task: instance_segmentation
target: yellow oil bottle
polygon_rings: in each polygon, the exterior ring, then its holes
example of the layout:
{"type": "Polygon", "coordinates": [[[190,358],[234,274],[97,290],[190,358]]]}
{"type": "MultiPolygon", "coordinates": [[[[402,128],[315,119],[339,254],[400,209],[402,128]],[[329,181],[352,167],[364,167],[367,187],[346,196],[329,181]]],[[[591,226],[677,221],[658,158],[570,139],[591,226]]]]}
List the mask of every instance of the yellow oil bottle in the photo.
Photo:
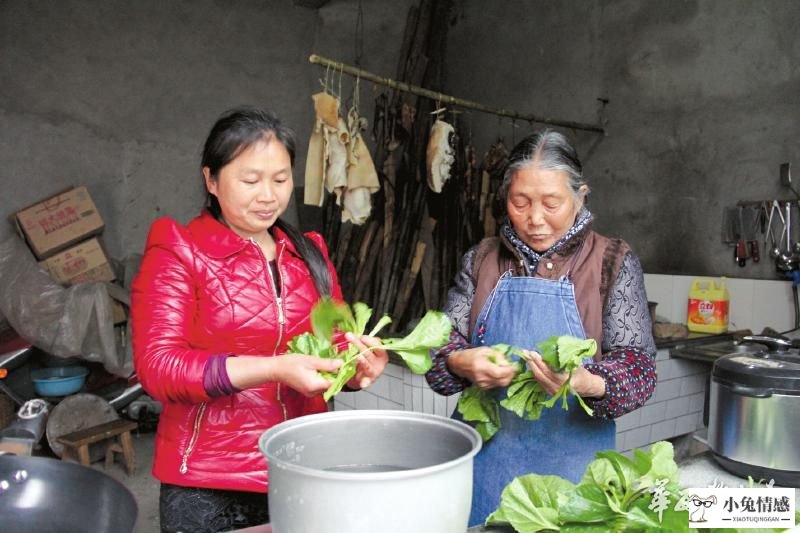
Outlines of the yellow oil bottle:
{"type": "Polygon", "coordinates": [[[711,278],[698,278],[693,281],[689,291],[687,321],[687,326],[690,331],[708,333],[723,333],[728,330],[729,314],[729,293],[725,283],[725,277],[717,279],[711,278]]]}

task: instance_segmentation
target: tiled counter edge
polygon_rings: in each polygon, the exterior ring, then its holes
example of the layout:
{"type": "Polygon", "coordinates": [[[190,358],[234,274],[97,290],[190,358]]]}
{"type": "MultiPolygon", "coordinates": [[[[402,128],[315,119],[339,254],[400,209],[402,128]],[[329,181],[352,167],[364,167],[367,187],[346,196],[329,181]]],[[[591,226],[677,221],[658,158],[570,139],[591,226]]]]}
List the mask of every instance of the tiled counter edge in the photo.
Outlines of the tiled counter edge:
{"type": "MultiPolygon", "coordinates": [[[[618,451],[626,452],[636,448],[644,448],[654,442],[692,433],[703,427],[703,413],[706,385],[711,367],[709,363],[670,358],[669,349],[659,349],[656,356],[658,383],[653,395],[644,406],[617,419],[616,424],[616,446],[618,451]]],[[[429,413],[448,417],[455,411],[459,395],[444,397],[433,392],[428,386],[423,376],[414,374],[404,367],[391,362],[381,377],[366,390],[340,393],[333,400],[335,410],[362,409],[394,409],[429,413]]]]}

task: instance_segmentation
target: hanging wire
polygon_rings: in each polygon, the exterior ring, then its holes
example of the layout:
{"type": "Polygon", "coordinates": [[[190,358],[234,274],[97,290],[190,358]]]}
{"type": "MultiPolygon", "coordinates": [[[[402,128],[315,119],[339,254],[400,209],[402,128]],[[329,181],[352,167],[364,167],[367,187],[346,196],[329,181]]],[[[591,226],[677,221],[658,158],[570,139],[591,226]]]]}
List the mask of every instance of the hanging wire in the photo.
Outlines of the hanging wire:
{"type": "Polygon", "coordinates": [[[353,99],[353,107],[356,111],[358,113],[360,109],[360,77],[357,76],[354,84],[352,101],[353,99]]]}
{"type": "Polygon", "coordinates": [[[324,80],[320,80],[321,83],[323,87],[325,93],[329,92],[330,70],[330,66],[326,65],[325,71],[325,75],[324,80]]]}

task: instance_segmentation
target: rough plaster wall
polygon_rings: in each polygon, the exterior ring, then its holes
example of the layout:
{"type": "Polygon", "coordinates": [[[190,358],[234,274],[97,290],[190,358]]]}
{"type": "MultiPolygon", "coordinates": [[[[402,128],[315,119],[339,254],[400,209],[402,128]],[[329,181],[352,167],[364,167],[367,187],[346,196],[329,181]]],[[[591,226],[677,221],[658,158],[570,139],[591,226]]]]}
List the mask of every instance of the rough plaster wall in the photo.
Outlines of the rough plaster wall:
{"type": "MultiPolygon", "coordinates": [[[[498,0],[490,12],[479,0],[460,2],[448,42],[448,84],[460,96],[539,115],[591,123],[604,119],[607,137],[562,129],[577,142],[593,192],[589,201],[601,232],[627,239],[640,256],[647,272],[719,275],[759,278],[779,277],[768,257],[742,268],[734,265],[732,248],[721,240],[723,208],[741,201],[793,197],[778,181],[779,163],[792,161],[797,184],[800,163],[800,42],[795,38],[800,4],[791,0],[772,0],[764,2],[717,0],[670,1],[498,0]],[[598,98],[609,100],[601,115],[598,98]]],[[[532,128],[519,123],[512,133],[511,123],[484,114],[470,119],[476,142],[486,143],[501,134],[509,144],[532,128]]]]}
{"type": "MultiPolygon", "coordinates": [[[[155,218],[167,215],[184,222],[196,215],[204,198],[198,165],[203,141],[216,117],[227,108],[245,103],[272,108],[299,134],[294,185],[302,185],[307,141],[313,122],[311,94],[319,89],[324,70],[307,62],[312,52],[345,62],[353,62],[358,0],[332,0],[319,10],[295,6],[290,0],[179,0],[163,1],[79,0],[5,0],[0,3],[0,181],[3,185],[0,213],[3,217],[73,183],[87,185],[107,225],[103,238],[112,256],[119,258],[142,251],[149,225],[155,218]]],[[[362,67],[389,76],[395,73],[407,10],[415,1],[362,2],[364,23],[362,67]]],[[[371,112],[371,86],[362,85],[362,98],[371,112]]],[[[10,223],[0,224],[0,241],[13,232],[10,223]]],[[[294,205],[286,218],[298,222],[294,205]]],[[[343,92],[349,91],[349,79],[344,79],[343,92]]]]}

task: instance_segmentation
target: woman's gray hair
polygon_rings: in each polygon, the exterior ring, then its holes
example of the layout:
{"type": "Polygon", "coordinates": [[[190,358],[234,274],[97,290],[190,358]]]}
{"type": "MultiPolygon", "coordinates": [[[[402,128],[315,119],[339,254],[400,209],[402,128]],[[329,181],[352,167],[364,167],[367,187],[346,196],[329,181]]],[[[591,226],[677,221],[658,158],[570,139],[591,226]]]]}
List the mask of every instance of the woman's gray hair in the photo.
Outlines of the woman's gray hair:
{"type": "Polygon", "coordinates": [[[516,171],[531,165],[535,165],[542,170],[561,171],[567,173],[569,186],[577,197],[581,186],[586,184],[582,171],[582,166],[575,149],[564,135],[553,130],[545,129],[545,130],[531,134],[520,141],[512,150],[503,176],[503,180],[498,190],[498,198],[505,204],[512,177],[516,171]]]}

